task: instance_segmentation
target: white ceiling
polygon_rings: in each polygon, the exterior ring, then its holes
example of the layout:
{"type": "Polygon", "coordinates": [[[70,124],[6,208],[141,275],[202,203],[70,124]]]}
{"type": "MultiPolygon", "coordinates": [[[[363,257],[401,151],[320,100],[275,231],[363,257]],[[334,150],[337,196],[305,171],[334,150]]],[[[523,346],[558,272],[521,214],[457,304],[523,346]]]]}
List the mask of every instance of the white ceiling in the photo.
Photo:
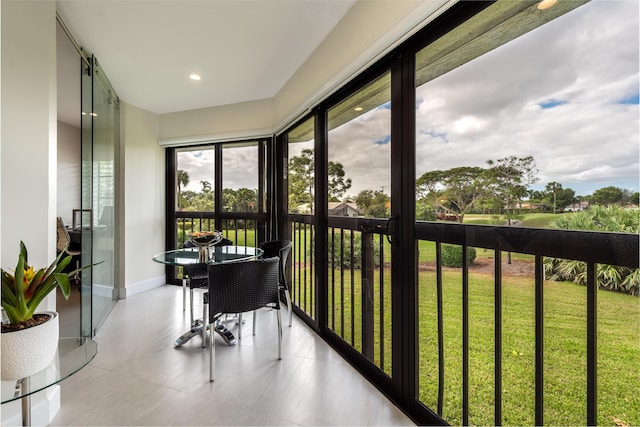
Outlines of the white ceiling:
{"type": "Polygon", "coordinates": [[[349,10],[356,0],[151,0],[124,1],[103,0],[57,0],[57,11],[79,45],[96,56],[120,98],[129,103],[158,114],[237,103],[274,97],[288,80],[349,10]],[[203,79],[198,82],[188,79],[189,73],[199,73],[203,79]]]}

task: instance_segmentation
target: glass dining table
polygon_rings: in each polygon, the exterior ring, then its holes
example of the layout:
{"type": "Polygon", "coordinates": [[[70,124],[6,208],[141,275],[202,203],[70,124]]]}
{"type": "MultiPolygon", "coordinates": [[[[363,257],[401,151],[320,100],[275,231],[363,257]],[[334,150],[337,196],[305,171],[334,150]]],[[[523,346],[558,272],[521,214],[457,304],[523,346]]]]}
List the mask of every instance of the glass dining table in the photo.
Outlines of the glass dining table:
{"type": "MultiPolygon", "coordinates": [[[[247,246],[238,246],[230,245],[226,246],[211,246],[210,259],[206,264],[224,263],[246,261],[258,258],[263,255],[263,250],[259,248],[247,246]]],[[[199,259],[199,249],[195,247],[179,249],[163,252],[153,257],[153,261],[163,264],[177,266],[204,265],[199,259]]],[[[203,327],[208,328],[209,325],[204,326],[204,319],[195,319],[191,326],[191,329],[180,336],[174,343],[174,347],[178,348],[197,335],[206,336],[202,332],[203,327]]],[[[230,332],[224,327],[216,327],[216,332],[221,335],[227,344],[232,344],[235,340],[230,332]]],[[[186,300],[187,278],[184,274],[182,278],[183,296],[183,312],[186,308],[186,300]]]]}

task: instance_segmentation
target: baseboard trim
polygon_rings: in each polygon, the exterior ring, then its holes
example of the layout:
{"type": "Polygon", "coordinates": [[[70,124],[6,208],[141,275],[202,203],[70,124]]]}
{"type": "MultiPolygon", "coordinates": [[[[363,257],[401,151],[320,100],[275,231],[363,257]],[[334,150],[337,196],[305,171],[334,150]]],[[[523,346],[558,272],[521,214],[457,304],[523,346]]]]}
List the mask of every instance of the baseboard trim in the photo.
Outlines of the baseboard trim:
{"type": "Polygon", "coordinates": [[[166,282],[165,276],[159,276],[154,278],[148,279],[140,282],[134,283],[128,285],[123,289],[121,289],[121,293],[120,298],[124,298],[159,287],[164,286],[166,282]]]}
{"type": "MultiPolygon", "coordinates": [[[[58,412],[61,406],[60,385],[55,385],[32,395],[31,396],[31,425],[38,426],[42,426],[49,425],[58,412]]],[[[1,420],[2,426],[8,427],[13,426],[22,426],[22,402],[19,398],[18,400],[6,403],[2,405],[2,418],[1,420]]]]}

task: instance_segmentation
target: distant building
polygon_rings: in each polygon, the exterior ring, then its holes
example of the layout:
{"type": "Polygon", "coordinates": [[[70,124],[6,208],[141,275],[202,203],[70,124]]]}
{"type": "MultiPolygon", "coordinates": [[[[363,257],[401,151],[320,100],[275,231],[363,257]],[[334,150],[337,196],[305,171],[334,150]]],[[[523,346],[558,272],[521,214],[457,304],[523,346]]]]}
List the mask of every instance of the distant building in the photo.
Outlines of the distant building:
{"type": "Polygon", "coordinates": [[[361,216],[361,213],[358,209],[356,203],[340,202],[328,202],[328,216],[347,216],[352,217],[361,216]]]}
{"type": "MultiPolygon", "coordinates": [[[[328,202],[328,216],[348,216],[352,217],[361,216],[361,213],[357,207],[356,203],[346,202],[328,202]]],[[[313,214],[312,204],[307,203],[300,205],[295,209],[296,213],[313,214]]]]}
{"type": "Polygon", "coordinates": [[[567,206],[564,208],[564,212],[575,212],[582,211],[586,210],[589,206],[589,202],[587,201],[583,201],[567,206]]]}

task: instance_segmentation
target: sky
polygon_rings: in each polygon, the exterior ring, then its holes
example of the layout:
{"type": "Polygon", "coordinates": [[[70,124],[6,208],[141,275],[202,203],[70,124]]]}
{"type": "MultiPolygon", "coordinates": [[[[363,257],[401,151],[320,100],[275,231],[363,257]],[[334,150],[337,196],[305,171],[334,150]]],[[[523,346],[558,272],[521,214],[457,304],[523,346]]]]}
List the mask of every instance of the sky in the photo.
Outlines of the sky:
{"type": "MultiPolygon", "coordinates": [[[[486,162],[513,155],[518,157],[533,156],[536,162],[539,181],[531,187],[540,190],[553,180],[575,190],[577,195],[590,195],[596,189],[611,185],[638,192],[640,147],[639,76],[639,2],[632,0],[594,0],[416,89],[416,177],[429,170],[444,170],[459,166],[487,166],[486,162]]],[[[354,196],[363,189],[390,191],[390,110],[387,104],[368,112],[329,133],[329,159],[343,164],[346,175],[354,181],[347,195],[354,196]]],[[[233,188],[256,186],[245,180],[254,173],[237,165],[235,174],[225,175],[225,186],[233,188]]],[[[290,156],[311,145],[310,143],[290,145],[290,156]]],[[[199,183],[197,162],[185,161],[193,167],[192,183],[199,183]]]]}

